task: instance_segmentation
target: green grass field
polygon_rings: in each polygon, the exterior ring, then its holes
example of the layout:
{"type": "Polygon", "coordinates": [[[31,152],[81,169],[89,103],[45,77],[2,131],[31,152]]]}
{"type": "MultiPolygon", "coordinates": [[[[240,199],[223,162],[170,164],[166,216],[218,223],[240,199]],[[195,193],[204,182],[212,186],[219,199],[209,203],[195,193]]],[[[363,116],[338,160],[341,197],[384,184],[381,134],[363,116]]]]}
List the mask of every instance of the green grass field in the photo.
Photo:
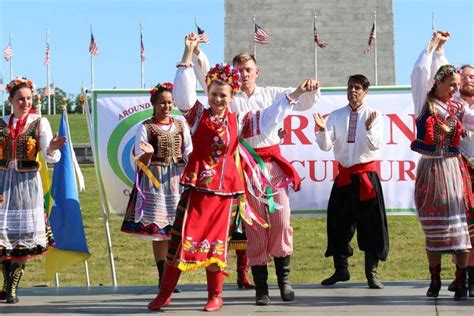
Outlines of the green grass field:
{"type": "MultiPolygon", "coordinates": [[[[387,261],[380,264],[379,274],[383,281],[425,279],[429,277],[423,242],[423,234],[415,216],[393,216],[389,218],[390,240],[390,253],[387,261]]],[[[332,259],[324,257],[326,242],[326,222],[325,218],[303,217],[293,218],[295,252],[292,258],[292,266],[291,279],[293,283],[318,283],[333,272],[332,259]]],[[[155,284],[157,277],[150,242],[120,232],[122,215],[112,215],[110,219],[111,233],[118,285],[136,285],[155,284]]],[[[92,255],[89,262],[91,285],[112,285],[103,218],[99,203],[95,172],[93,166],[83,166],[82,170],[85,176],[87,191],[80,194],[83,217],[89,248],[92,255]]],[[[40,256],[30,261],[27,265],[21,285],[24,287],[40,285],[54,286],[53,280],[44,280],[44,257],[40,256]]],[[[83,265],[76,265],[60,273],[60,286],[80,286],[85,284],[84,269],[83,265]]],[[[363,266],[363,254],[357,249],[354,257],[350,258],[351,281],[365,281],[363,266]]],[[[201,271],[182,274],[181,283],[205,283],[205,274],[201,271]]],[[[451,279],[454,272],[449,256],[445,256],[443,264],[446,268],[443,272],[444,279],[451,279]]],[[[226,282],[235,283],[235,256],[231,252],[229,262],[230,275],[226,282]]],[[[270,282],[276,283],[275,275],[271,269],[270,282]]],[[[357,245],[353,243],[354,250],[357,245]]]]}
{"type": "MultiPolygon", "coordinates": [[[[392,216],[388,218],[390,234],[390,253],[387,261],[380,264],[379,273],[382,280],[407,280],[428,279],[429,275],[424,247],[424,237],[416,217],[412,216],[392,216]]],[[[292,258],[291,280],[295,283],[318,283],[333,272],[332,259],[324,257],[326,242],[326,222],[325,218],[305,217],[293,217],[292,222],[294,229],[294,240],[295,252],[292,258]]],[[[127,285],[155,284],[157,277],[150,242],[119,232],[123,216],[112,214],[109,220],[118,285],[127,285]]],[[[112,285],[102,210],[99,203],[94,166],[82,166],[86,182],[87,191],[80,194],[83,217],[89,248],[92,255],[89,261],[91,285],[112,285]]],[[[54,281],[43,279],[44,267],[44,257],[38,257],[30,262],[27,266],[22,283],[22,287],[40,285],[54,286],[54,281]]],[[[84,115],[70,113],[69,120],[73,143],[89,143],[89,138],[84,115]]],[[[85,284],[84,269],[83,265],[77,265],[60,273],[60,286],[76,286],[85,284]]],[[[350,260],[351,281],[365,281],[363,266],[363,254],[359,251],[355,242],[352,243],[356,253],[350,260]]],[[[201,271],[182,274],[181,283],[205,283],[205,274],[201,271]]],[[[444,256],[443,267],[443,278],[451,279],[454,272],[449,256],[444,256]]],[[[230,275],[226,282],[234,283],[236,278],[235,269],[235,256],[231,252],[229,263],[230,275]]],[[[58,130],[60,115],[48,117],[54,132],[58,130]]],[[[272,270],[270,274],[270,282],[275,283],[275,276],[272,270]]]]}

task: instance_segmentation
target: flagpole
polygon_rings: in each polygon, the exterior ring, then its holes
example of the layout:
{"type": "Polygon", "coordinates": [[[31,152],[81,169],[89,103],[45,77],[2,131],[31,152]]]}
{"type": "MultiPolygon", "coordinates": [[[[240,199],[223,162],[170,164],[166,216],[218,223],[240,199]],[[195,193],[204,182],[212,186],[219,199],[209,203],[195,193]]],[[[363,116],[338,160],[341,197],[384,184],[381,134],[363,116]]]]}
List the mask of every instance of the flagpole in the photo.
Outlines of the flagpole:
{"type": "Polygon", "coordinates": [[[2,115],[4,118],[5,114],[5,110],[4,95],[5,87],[6,87],[3,76],[3,74],[0,70],[0,76],[2,83],[2,88],[1,90],[2,94],[1,99],[2,111],[2,115]]]}
{"type": "MultiPolygon", "coordinates": [[[[91,62],[90,60],[91,71],[91,90],[94,90],[94,54],[91,52],[90,53],[91,62]]],[[[92,23],[90,26],[90,33],[93,34],[92,23]]]]}
{"type": "MultiPolygon", "coordinates": [[[[13,62],[13,52],[9,62],[10,79],[11,82],[13,79],[13,70],[12,66],[13,62]]],[[[10,31],[9,35],[9,39],[10,47],[12,50],[13,51],[12,38],[12,34],[10,31]]]]}
{"type": "Polygon", "coordinates": [[[376,10],[374,10],[374,30],[376,35],[374,39],[374,63],[375,81],[375,86],[378,86],[378,73],[377,56],[377,41],[378,43],[377,37],[378,39],[376,20],[376,10]]]}
{"type": "MultiPolygon", "coordinates": [[[[315,39],[314,42],[314,79],[316,80],[318,79],[317,60],[317,44],[315,39]]],[[[316,30],[316,23],[317,15],[315,10],[314,13],[314,26],[313,30],[316,30]]],[[[314,37],[314,34],[313,35],[314,37]]]]}
{"type": "MultiPolygon", "coordinates": [[[[51,115],[51,94],[50,87],[50,70],[49,61],[46,65],[47,75],[47,84],[46,88],[48,93],[47,97],[48,103],[48,109],[47,111],[48,115],[51,115]]],[[[49,30],[50,29],[46,28],[46,49],[49,49],[49,30]]],[[[48,52],[47,52],[48,54],[50,53],[48,52]]],[[[47,58],[46,55],[45,58],[47,58]]]]}
{"type": "Polygon", "coordinates": [[[432,34],[436,33],[435,32],[435,11],[432,11],[432,34]]]}
{"type": "Polygon", "coordinates": [[[253,17],[253,25],[252,36],[253,48],[253,52],[255,59],[257,58],[256,45],[255,40],[253,38],[255,31],[256,18],[254,14],[253,17]]]}
{"type": "Polygon", "coordinates": [[[142,50],[144,49],[142,48],[143,42],[143,25],[141,20],[140,22],[140,51],[141,69],[141,83],[140,85],[143,90],[144,88],[144,60],[142,56],[143,52],[142,50]]]}

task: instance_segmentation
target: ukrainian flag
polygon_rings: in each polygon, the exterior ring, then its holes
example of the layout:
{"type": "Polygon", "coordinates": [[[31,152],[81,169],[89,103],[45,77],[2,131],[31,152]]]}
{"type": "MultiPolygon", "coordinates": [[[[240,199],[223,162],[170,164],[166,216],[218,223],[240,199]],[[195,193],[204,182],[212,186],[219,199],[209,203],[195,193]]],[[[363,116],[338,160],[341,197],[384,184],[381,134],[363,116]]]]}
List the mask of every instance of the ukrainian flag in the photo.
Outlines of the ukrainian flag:
{"type": "MultiPolygon", "coordinates": [[[[74,155],[70,136],[66,111],[63,111],[59,129],[58,136],[65,136],[67,140],[66,144],[60,149],[61,153],[61,160],[54,165],[54,169],[50,193],[52,200],[52,207],[49,213],[49,220],[55,241],[55,246],[50,248],[46,255],[46,279],[52,279],[56,273],[70,266],[87,260],[90,256],[83,226],[77,186],[74,168],[74,155]]],[[[45,208],[51,202],[48,198],[48,190],[43,181],[45,197],[45,208]]]]}

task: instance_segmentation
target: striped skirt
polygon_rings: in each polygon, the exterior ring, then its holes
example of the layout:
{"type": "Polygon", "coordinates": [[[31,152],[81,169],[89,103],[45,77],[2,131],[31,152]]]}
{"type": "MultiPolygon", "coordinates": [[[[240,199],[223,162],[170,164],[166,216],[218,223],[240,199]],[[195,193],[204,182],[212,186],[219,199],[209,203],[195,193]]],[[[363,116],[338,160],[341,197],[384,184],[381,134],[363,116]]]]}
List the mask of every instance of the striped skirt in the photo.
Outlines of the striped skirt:
{"type": "Polygon", "coordinates": [[[422,157],[418,163],[416,180],[415,185],[415,202],[420,222],[425,235],[426,249],[431,252],[442,252],[451,253],[471,250],[471,245],[468,228],[467,217],[471,196],[467,193],[470,188],[468,174],[462,161],[458,157],[446,158],[434,158],[422,157]]]}

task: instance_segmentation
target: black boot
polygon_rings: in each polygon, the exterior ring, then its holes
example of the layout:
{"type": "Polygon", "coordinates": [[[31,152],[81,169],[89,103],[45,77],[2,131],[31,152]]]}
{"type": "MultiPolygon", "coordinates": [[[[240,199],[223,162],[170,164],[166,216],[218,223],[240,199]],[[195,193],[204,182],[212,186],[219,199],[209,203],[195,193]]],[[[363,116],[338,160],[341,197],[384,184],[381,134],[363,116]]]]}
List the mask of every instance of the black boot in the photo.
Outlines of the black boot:
{"type": "Polygon", "coordinates": [[[334,255],[333,258],[335,270],[334,274],[330,277],[322,281],[321,284],[326,286],[335,284],[336,282],[343,281],[347,281],[350,279],[350,275],[348,269],[348,261],[347,257],[343,257],[338,255],[334,255]]]}
{"type": "Polygon", "coordinates": [[[467,270],[468,278],[468,291],[469,297],[474,297],[474,266],[468,266],[467,270]]]}
{"type": "MultiPolygon", "coordinates": [[[[158,274],[159,278],[158,287],[160,287],[163,274],[165,264],[165,260],[161,260],[157,262],[156,261],[157,271],[158,269],[158,274]]],[[[176,287],[175,287],[173,292],[176,293],[180,293],[181,291],[176,287]]]]}
{"type": "Polygon", "coordinates": [[[461,300],[467,300],[467,294],[468,290],[467,285],[467,267],[465,268],[460,268],[456,265],[456,273],[455,271],[456,279],[456,288],[454,296],[454,300],[456,301],[461,300]]]}
{"type": "Polygon", "coordinates": [[[441,286],[441,277],[440,279],[441,266],[439,263],[437,266],[433,267],[430,266],[429,269],[431,277],[431,282],[428,290],[426,294],[428,298],[429,297],[438,297],[441,286]]]}
{"type": "Polygon", "coordinates": [[[289,255],[285,257],[275,257],[274,259],[277,278],[281,297],[283,301],[291,301],[295,299],[295,294],[293,289],[289,282],[290,264],[290,257],[289,255]]]}
{"type": "Polygon", "coordinates": [[[9,303],[17,303],[19,300],[16,293],[19,284],[22,276],[24,272],[25,264],[22,264],[12,263],[10,269],[9,281],[7,287],[7,295],[6,302],[9,303]]]}
{"type": "Polygon", "coordinates": [[[456,279],[453,279],[451,283],[450,283],[448,287],[448,291],[455,292],[456,290],[456,279]]]}
{"type": "Polygon", "coordinates": [[[256,293],[256,304],[261,306],[270,305],[271,302],[269,297],[267,280],[268,278],[268,270],[266,265],[259,266],[252,266],[251,269],[255,285],[256,293]]]}
{"type": "Polygon", "coordinates": [[[377,269],[379,260],[377,256],[374,254],[366,251],[365,254],[365,272],[369,288],[374,289],[383,289],[384,285],[378,280],[377,275],[377,269]]]}
{"type": "Polygon", "coordinates": [[[0,263],[3,277],[3,286],[1,291],[0,292],[0,300],[5,300],[7,296],[7,288],[9,280],[9,276],[11,263],[11,260],[5,260],[0,263]]]}

